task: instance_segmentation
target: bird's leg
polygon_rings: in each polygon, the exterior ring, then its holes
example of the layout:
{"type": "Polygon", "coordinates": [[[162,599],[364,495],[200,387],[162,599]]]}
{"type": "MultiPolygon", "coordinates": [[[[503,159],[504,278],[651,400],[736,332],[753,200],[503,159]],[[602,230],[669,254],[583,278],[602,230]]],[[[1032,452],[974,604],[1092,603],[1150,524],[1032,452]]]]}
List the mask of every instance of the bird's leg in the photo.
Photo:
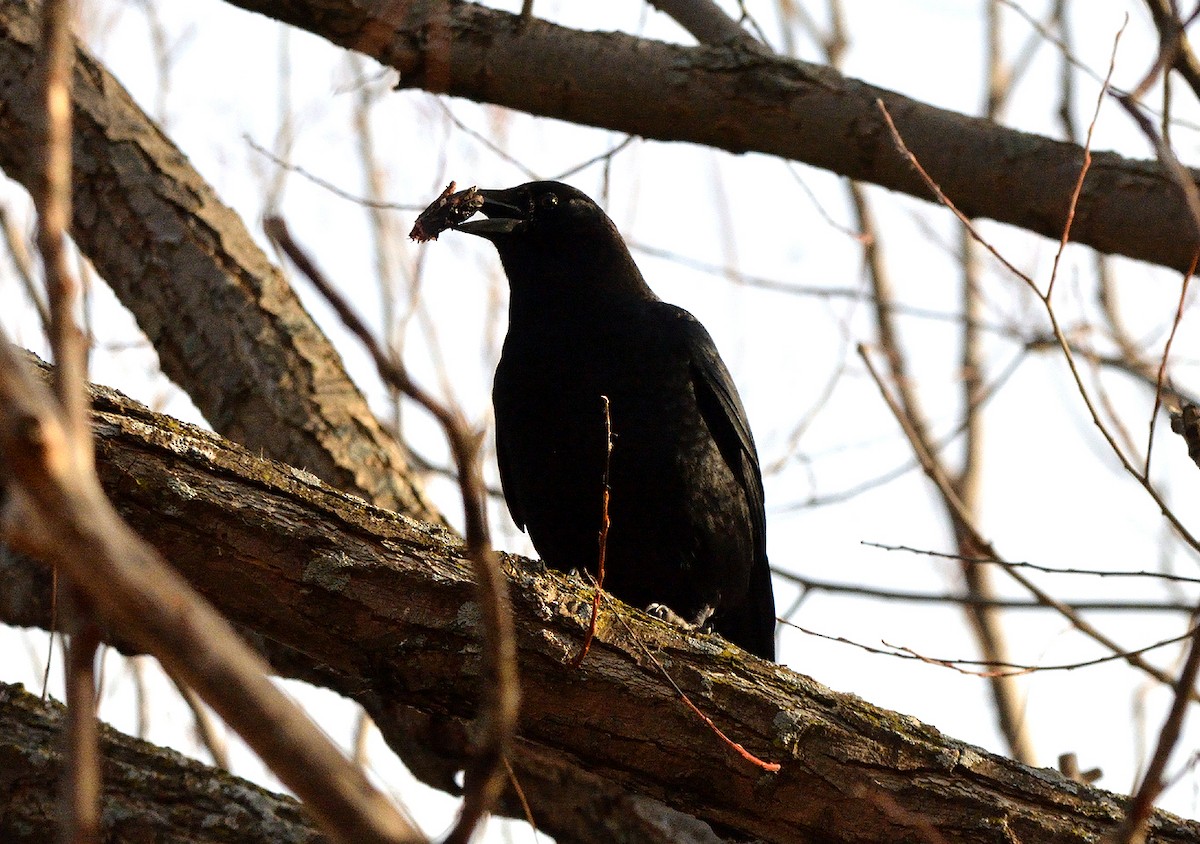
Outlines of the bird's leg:
{"type": "Polygon", "coordinates": [[[665,604],[653,603],[646,608],[647,613],[670,624],[689,630],[706,630],[706,624],[716,608],[709,606],[702,607],[691,620],[681,616],[665,604]]]}

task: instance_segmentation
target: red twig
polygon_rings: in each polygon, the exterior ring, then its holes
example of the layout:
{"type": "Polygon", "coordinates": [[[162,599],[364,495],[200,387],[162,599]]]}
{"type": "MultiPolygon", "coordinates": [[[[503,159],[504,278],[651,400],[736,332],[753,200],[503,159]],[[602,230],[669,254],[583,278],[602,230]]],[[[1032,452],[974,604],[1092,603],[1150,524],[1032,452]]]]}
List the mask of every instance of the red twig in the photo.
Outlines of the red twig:
{"type": "Polygon", "coordinates": [[[662,664],[636,634],[632,630],[620,614],[616,612],[615,616],[634,642],[639,646],[643,653],[658,669],[686,706],[701,719],[718,738],[744,760],[766,772],[775,773],[782,768],[779,763],[765,761],[746,750],[743,745],[732,740],[704,713],[696,706],[670,675],[662,664]]]}
{"type": "Polygon", "coordinates": [[[607,542],[610,525],[609,508],[611,490],[610,485],[610,467],[613,445],[609,397],[601,395],[605,422],[606,447],[603,476],[601,528],[599,532],[598,569],[589,628],[580,651],[572,661],[572,667],[578,669],[589,651],[596,632],[601,594],[605,576],[607,542]]]}

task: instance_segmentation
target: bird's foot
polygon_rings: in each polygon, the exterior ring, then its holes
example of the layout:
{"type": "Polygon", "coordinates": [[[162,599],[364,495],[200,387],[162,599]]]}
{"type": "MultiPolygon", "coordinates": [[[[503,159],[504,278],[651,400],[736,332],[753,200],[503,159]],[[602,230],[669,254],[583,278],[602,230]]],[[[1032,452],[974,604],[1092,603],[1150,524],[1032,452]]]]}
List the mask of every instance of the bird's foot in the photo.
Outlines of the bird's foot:
{"type": "Polygon", "coordinates": [[[686,630],[705,632],[709,629],[707,623],[713,611],[710,607],[703,609],[693,621],[679,615],[667,605],[660,603],[652,603],[646,609],[647,613],[663,621],[686,630]]]}

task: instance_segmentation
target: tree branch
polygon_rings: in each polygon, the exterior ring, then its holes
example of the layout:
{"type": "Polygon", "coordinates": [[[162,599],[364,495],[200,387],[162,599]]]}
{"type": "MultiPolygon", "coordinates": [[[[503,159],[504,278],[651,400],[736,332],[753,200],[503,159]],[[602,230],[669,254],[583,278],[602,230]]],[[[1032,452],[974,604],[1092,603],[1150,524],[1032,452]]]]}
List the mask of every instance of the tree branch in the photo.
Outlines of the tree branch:
{"type": "MultiPolygon", "coordinates": [[[[431,520],[441,519],[413,475],[399,446],[380,426],[328,340],[311,319],[280,272],[266,258],[242,223],[105,68],[76,43],[73,85],[74,159],[72,237],[125,304],[156,348],[164,372],[188,392],[211,426],[233,440],[304,466],[332,484],[385,506],[431,520]]],[[[36,137],[38,113],[36,5],[30,0],[0,0],[0,168],[31,190],[39,174],[36,137]]]]}
{"type": "MultiPolygon", "coordinates": [[[[160,844],[314,844],[327,841],[315,828],[295,799],[272,793],[253,784],[101,725],[99,729],[104,772],[102,832],[104,841],[154,841],[160,844]]],[[[4,774],[0,779],[0,841],[54,841],[58,825],[53,795],[64,773],[59,738],[66,715],[63,705],[43,701],[13,685],[0,684],[0,753],[4,760],[4,774]]]]}
{"type": "MultiPolygon", "coordinates": [[[[928,726],[835,692],[786,669],[748,657],[717,638],[680,631],[615,602],[602,610],[592,654],[578,671],[568,667],[591,616],[586,585],[518,558],[504,558],[512,592],[526,703],[512,764],[540,827],[554,834],[558,815],[607,817],[617,794],[659,801],[737,836],[782,842],[827,837],[830,813],[837,813],[840,837],[863,842],[921,839],[900,817],[922,818],[952,841],[994,841],[996,829],[1010,829],[1025,842],[1060,841],[1065,836],[1100,835],[1122,819],[1121,799],[946,738],[928,726]],[[779,774],[763,776],[714,740],[645,658],[635,637],[650,647],[683,690],[724,730],[754,753],[782,762],[779,774]],[[635,638],[613,619],[620,611],[635,638]],[[884,802],[912,814],[885,813],[884,802]]],[[[126,517],[177,564],[194,586],[240,623],[291,648],[311,676],[365,704],[390,742],[425,718],[425,744],[461,768],[469,743],[463,726],[476,707],[480,667],[471,572],[457,540],[441,529],[391,514],[326,487],[306,473],[256,457],[216,436],[158,416],[110,392],[95,394],[97,457],[104,484],[126,517]]],[[[1200,825],[1158,813],[1151,824],[1158,841],[1187,841],[1200,836],[1200,825]]]]}
{"type": "MultiPolygon", "coordinates": [[[[350,0],[228,0],[232,4],[302,28],[398,69],[402,88],[422,88],[554,118],[669,141],[687,141],[736,152],[756,151],[798,161],[927,200],[933,199],[928,187],[895,149],[874,101],[882,99],[907,143],[941,187],[970,218],[987,217],[1057,239],[1063,231],[1071,195],[1083,163],[1082,148],[937,108],[841,75],[828,68],[746,49],[665,44],[620,33],[581,32],[460,2],[379,3],[350,0]]],[[[1071,231],[1074,242],[1185,271],[1199,246],[1182,198],[1159,162],[1130,160],[1114,153],[1095,153],[1071,231]]]]}
{"type": "Polygon", "coordinates": [[[76,458],[57,405],[45,385],[32,377],[25,360],[0,336],[0,459],[4,464],[6,497],[0,522],[0,538],[17,549],[58,567],[87,603],[98,627],[103,623],[159,658],[169,672],[194,688],[247,743],[288,787],[294,790],[335,841],[387,844],[425,840],[370,783],[360,769],[350,764],[322,731],[266,675],[268,666],[239,640],[227,622],[206,602],[118,515],[103,490],[91,464],[76,458]]]}

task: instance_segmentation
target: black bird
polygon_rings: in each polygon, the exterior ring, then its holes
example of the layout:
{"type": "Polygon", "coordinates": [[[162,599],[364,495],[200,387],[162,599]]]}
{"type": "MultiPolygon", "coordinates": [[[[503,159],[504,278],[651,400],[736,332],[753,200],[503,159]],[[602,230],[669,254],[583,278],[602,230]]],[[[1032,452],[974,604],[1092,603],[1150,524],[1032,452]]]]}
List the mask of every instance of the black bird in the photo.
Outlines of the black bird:
{"type": "Polygon", "coordinates": [[[607,441],[604,397],[608,397],[613,446],[609,466],[610,499],[604,589],[638,607],[664,606],[690,625],[710,626],[728,640],[761,657],[774,660],[774,602],[765,545],[764,499],[760,468],[750,428],[734,384],[707,331],[689,312],[661,301],[647,285],[611,219],[584,193],[559,182],[539,181],[504,190],[481,190],[483,219],[460,223],[456,229],[488,239],[496,248],[510,284],[509,325],[493,386],[497,449],[503,492],[516,524],[527,531],[543,561],[560,570],[597,569],[607,441]]]}

